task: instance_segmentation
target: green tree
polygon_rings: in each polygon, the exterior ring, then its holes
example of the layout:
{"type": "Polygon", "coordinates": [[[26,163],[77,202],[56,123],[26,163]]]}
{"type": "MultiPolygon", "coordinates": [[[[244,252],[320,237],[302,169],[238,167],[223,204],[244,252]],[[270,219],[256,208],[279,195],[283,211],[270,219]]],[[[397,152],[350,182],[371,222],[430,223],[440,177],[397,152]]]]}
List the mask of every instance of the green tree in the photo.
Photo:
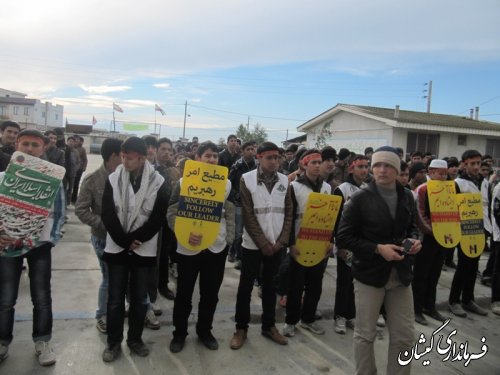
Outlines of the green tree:
{"type": "Polygon", "coordinates": [[[248,141],[253,140],[259,144],[263,143],[263,142],[267,141],[267,133],[264,127],[257,123],[254,126],[253,130],[251,132],[244,124],[240,124],[236,132],[236,136],[241,139],[243,143],[248,141]]]}
{"type": "Polygon", "coordinates": [[[330,122],[325,123],[321,129],[319,134],[316,139],[315,147],[318,149],[322,149],[324,147],[328,145],[327,140],[327,139],[331,138],[332,134],[331,128],[332,121],[328,121],[330,122]]]}

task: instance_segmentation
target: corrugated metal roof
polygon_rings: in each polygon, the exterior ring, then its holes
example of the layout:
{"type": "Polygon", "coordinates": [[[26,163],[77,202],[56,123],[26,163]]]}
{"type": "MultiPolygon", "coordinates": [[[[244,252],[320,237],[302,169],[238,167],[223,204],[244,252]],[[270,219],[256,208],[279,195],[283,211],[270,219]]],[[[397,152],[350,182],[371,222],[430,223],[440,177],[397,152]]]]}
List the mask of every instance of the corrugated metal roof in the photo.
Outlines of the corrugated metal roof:
{"type": "Polygon", "coordinates": [[[500,124],[498,123],[469,119],[471,118],[453,115],[449,115],[423,112],[409,111],[400,109],[398,118],[394,118],[395,108],[386,108],[341,104],[338,105],[351,108],[358,111],[387,119],[404,123],[424,124],[451,127],[487,130],[495,130],[500,131],[500,124]]]}
{"type": "Polygon", "coordinates": [[[439,131],[439,127],[444,131],[454,131],[462,129],[464,133],[475,133],[487,131],[500,132],[500,123],[476,120],[463,116],[411,111],[400,109],[397,119],[395,116],[395,108],[389,108],[343,104],[340,103],[335,106],[309,120],[298,127],[298,131],[304,131],[319,124],[337,113],[341,111],[348,111],[352,113],[364,114],[370,117],[375,117],[386,121],[389,126],[409,128],[413,124],[416,130],[426,126],[432,126],[434,131],[439,131]]]}
{"type": "Polygon", "coordinates": [[[37,100],[35,99],[18,98],[6,97],[0,97],[0,103],[3,104],[10,104],[29,105],[35,105],[35,104],[37,100]]]}

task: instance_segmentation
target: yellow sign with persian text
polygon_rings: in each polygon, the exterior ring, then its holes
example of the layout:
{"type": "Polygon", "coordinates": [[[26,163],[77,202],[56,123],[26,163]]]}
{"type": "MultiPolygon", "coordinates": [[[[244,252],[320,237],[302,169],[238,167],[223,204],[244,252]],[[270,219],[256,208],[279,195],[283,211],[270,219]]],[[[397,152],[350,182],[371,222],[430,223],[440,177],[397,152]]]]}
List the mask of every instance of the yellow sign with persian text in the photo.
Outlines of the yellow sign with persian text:
{"type": "Polygon", "coordinates": [[[312,192],[309,196],[301,222],[300,228],[297,236],[296,245],[300,253],[296,259],[299,264],[307,267],[311,267],[318,264],[324,259],[331,240],[333,231],[337,218],[342,200],[340,196],[317,193],[312,192]]]}
{"type": "Polygon", "coordinates": [[[442,246],[446,248],[454,248],[460,243],[461,235],[461,221],[456,196],[455,181],[444,181],[430,180],[427,184],[427,195],[429,204],[431,219],[433,235],[437,242],[442,246]]]}
{"type": "Polygon", "coordinates": [[[179,205],[176,216],[174,231],[178,242],[185,248],[194,251],[200,251],[206,249],[215,242],[218,237],[222,215],[227,181],[228,169],[223,166],[214,165],[191,160],[187,160],[185,164],[180,190],[179,205]],[[202,240],[195,245],[192,240],[193,235],[202,240]]]}
{"type": "Polygon", "coordinates": [[[462,235],[460,245],[463,253],[467,256],[471,258],[479,257],[483,251],[485,246],[485,239],[483,218],[482,197],[480,193],[468,193],[466,194],[457,194],[457,199],[461,220],[461,229],[462,235]]]}

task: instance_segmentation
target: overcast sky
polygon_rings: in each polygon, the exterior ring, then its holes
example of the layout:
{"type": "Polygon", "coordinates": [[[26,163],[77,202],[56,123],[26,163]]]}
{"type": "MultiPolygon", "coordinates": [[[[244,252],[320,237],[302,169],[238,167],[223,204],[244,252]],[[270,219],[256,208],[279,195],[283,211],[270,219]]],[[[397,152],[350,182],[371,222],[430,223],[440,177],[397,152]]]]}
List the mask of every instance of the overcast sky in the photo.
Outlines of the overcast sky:
{"type": "Polygon", "coordinates": [[[234,131],[240,123],[261,124],[268,129],[272,140],[279,141],[297,135],[296,126],[339,103],[393,107],[397,104],[408,110],[425,110],[424,83],[433,80],[432,112],[467,115],[469,108],[479,105],[482,120],[500,122],[500,2],[496,0],[467,1],[461,0],[421,1],[385,0],[251,1],[145,0],[139,1],[91,0],[82,2],[51,0],[42,1],[22,0],[5,2],[0,13],[0,87],[21,92],[65,106],[65,115],[71,123],[89,124],[95,115],[99,127],[108,128],[112,117],[111,104],[116,101],[125,111],[117,115],[117,121],[136,121],[155,122],[154,104],[159,104],[167,112],[164,117],[156,113],[164,135],[177,139],[182,134],[184,103],[188,100],[187,137],[216,140],[234,131]]]}

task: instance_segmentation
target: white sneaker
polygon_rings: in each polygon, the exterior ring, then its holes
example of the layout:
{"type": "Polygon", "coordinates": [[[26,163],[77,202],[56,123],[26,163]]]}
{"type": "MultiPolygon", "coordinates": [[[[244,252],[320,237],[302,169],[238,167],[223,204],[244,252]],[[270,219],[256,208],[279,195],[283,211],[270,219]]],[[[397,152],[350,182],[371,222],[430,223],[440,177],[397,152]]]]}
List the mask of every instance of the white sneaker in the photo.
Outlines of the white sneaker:
{"type": "Polygon", "coordinates": [[[382,314],[380,314],[377,321],[376,325],[379,327],[385,327],[386,323],[385,325],[385,320],[382,314]]]}
{"type": "Polygon", "coordinates": [[[337,317],[335,320],[334,329],[336,333],[341,334],[345,334],[346,332],[346,319],[343,317],[337,317]]]}
{"type": "Polygon", "coordinates": [[[0,363],[2,363],[8,356],[8,345],[0,344],[0,363]]]}
{"type": "Polygon", "coordinates": [[[107,333],[107,329],[106,316],[102,316],[101,318],[97,319],[96,326],[96,327],[101,333],[105,334],[107,333]]]}
{"type": "Polygon", "coordinates": [[[283,336],[289,337],[293,337],[295,334],[295,325],[291,324],[286,324],[286,322],[283,328],[283,336]]]}
{"type": "Polygon", "coordinates": [[[325,334],[325,330],[319,326],[316,322],[306,323],[301,321],[300,326],[305,329],[317,335],[321,335],[325,334]]]}
{"type": "Polygon", "coordinates": [[[160,323],[158,319],[156,317],[153,310],[151,309],[149,309],[146,314],[145,321],[145,326],[153,330],[157,330],[160,329],[160,323]]]}
{"type": "Polygon", "coordinates": [[[53,365],[56,361],[56,357],[48,341],[39,341],[35,343],[35,352],[38,358],[38,361],[41,366],[48,366],[53,365]]]}
{"type": "Polygon", "coordinates": [[[497,315],[500,315],[500,301],[495,301],[497,302],[493,302],[491,306],[492,310],[493,313],[497,315]]]}

